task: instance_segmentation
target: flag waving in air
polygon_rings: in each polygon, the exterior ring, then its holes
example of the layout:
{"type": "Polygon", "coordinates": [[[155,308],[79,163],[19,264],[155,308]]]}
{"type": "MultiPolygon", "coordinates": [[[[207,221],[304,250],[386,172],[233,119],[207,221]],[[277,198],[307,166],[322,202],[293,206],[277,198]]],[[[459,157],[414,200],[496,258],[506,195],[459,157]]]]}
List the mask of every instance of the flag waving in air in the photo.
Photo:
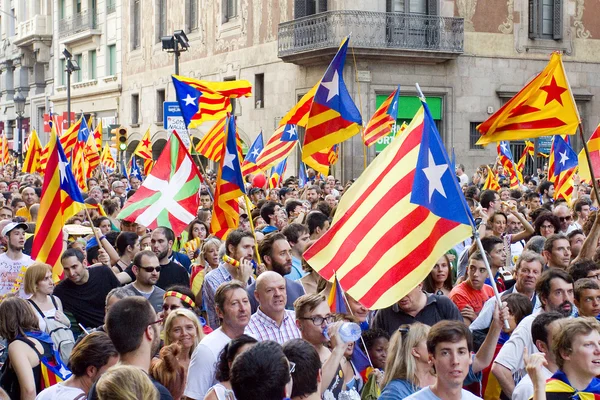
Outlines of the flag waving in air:
{"type": "Polygon", "coordinates": [[[134,154],[138,156],[144,160],[144,175],[149,175],[153,164],[152,154],[151,139],[150,129],[149,127],[140,141],[134,152],[134,154]]]}
{"type": "Polygon", "coordinates": [[[27,154],[22,167],[22,171],[26,173],[33,173],[37,172],[40,167],[40,164],[42,148],[39,139],[35,130],[32,130],[31,134],[30,134],[28,139],[29,145],[27,150],[27,154]]]}
{"type": "Polygon", "coordinates": [[[279,187],[279,185],[282,179],[286,169],[287,165],[287,157],[278,164],[272,168],[271,173],[269,180],[269,186],[271,189],[279,187]]]}
{"type": "Polygon", "coordinates": [[[369,309],[381,309],[397,302],[421,282],[428,275],[438,259],[449,249],[472,234],[473,218],[456,181],[455,175],[428,108],[424,103],[402,135],[395,137],[387,148],[379,154],[341,199],[330,229],[304,253],[305,260],[327,281],[336,276],[345,292],[369,309]]]}
{"type": "Polygon", "coordinates": [[[288,124],[286,125],[282,125],[276,130],[268,141],[265,147],[258,157],[256,163],[259,170],[264,171],[278,163],[289,155],[297,144],[298,140],[297,126],[292,124],[288,124]]]}
{"type": "Polygon", "coordinates": [[[2,133],[1,146],[1,163],[5,166],[9,164],[10,162],[10,153],[7,136],[6,133],[2,133]]]}
{"type": "Polygon", "coordinates": [[[157,161],[155,166],[134,195],[128,199],[117,218],[137,223],[151,229],[163,226],[171,228],[176,235],[180,235],[195,217],[199,204],[199,198],[198,193],[200,188],[201,176],[189,153],[176,132],[173,132],[157,161]]]}
{"type": "MultiPolygon", "coordinates": [[[[224,117],[218,121],[209,132],[205,134],[195,148],[196,152],[213,161],[219,162],[223,149],[223,144],[225,140],[225,133],[226,117],[224,117]]],[[[242,143],[236,131],[237,145],[240,158],[242,154],[242,143]]]]}
{"type": "Polygon", "coordinates": [[[245,176],[249,174],[253,173],[259,170],[256,162],[258,157],[264,148],[262,130],[253,143],[248,152],[242,164],[242,175],[245,176]]]}
{"type": "Polygon", "coordinates": [[[520,140],[558,134],[574,134],[580,122],[578,111],[563,66],[561,53],[555,52],[544,70],[528,83],[525,87],[488,119],[476,128],[482,135],[478,141],[477,145],[484,145],[494,142],[509,140],[520,140]]]}
{"type": "Polygon", "coordinates": [[[392,130],[393,125],[395,124],[398,113],[398,103],[400,88],[398,85],[398,88],[384,101],[368,123],[363,132],[363,141],[366,146],[370,146],[375,143],[381,138],[388,135],[392,130]]]}
{"type": "Polygon", "coordinates": [[[325,151],[325,158],[328,151],[332,146],[349,138],[359,132],[362,121],[360,114],[347,89],[343,78],[343,74],[349,38],[346,37],[321,80],[314,97],[308,118],[302,152],[302,160],[308,165],[325,174],[328,172],[320,160],[315,160],[312,156],[319,157],[317,153],[325,151]]]}
{"type": "Polygon", "coordinates": [[[501,189],[501,188],[498,182],[497,178],[492,170],[489,166],[485,166],[487,167],[487,176],[483,185],[482,190],[493,190],[497,191],[501,189]]]}
{"type": "Polygon", "coordinates": [[[108,144],[106,144],[102,152],[100,159],[102,166],[111,172],[115,170],[116,168],[116,163],[110,151],[108,144]]]}
{"type": "Polygon", "coordinates": [[[573,187],[572,178],[576,171],[578,164],[577,154],[573,150],[566,140],[559,135],[555,135],[553,141],[554,168],[555,186],[554,199],[563,198],[569,202],[573,191],[573,187]]]}
{"type": "Polygon", "coordinates": [[[511,188],[519,188],[519,179],[515,170],[515,165],[513,160],[513,156],[508,142],[502,141],[497,144],[497,150],[500,162],[504,169],[504,173],[509,177],[510,183],[511,188]]]}
{"type": "Polygon", "coordinates": [[[534,152],[534,143],[530,141],[526,140],[525,143],[525,147],[517,164],[517,169],[521,174],[523,173],[526,161],[528,155],[533,158],[534,152]]]}
{"type": "Polygon", "coordinates": [[[228,116],[227,127],[225,134],[225,145],[223,147],[214,196],[215,201],[214,206],[210,229],[212,234],[224,241],[230,231],[237,228],[239,224],[239,209],[238,198],[245,195],[245,188],[240,165],[240,158],[236,146],[235,131],[236,133],[235,120],[234,116],[228,116]]]}
{"type": "MultiPolygon", "coordinates": [[[[594,175],[597,179],[600,178],[600,123],[588,140],[587,144],[594,175]]],[[[582,149],[578,155],[579,171],[578,172],[582,182],[586,182],[591,183],[592,177],[586,157],[585,153],[585,149],[582,149]]]]}

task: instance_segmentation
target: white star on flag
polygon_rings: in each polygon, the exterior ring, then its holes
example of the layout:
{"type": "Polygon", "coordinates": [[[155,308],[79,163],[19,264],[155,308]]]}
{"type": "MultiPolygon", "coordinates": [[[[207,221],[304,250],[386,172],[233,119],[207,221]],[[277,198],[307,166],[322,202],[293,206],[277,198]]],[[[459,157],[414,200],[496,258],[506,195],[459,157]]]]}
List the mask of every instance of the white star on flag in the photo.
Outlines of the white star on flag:
{"type": "Polygon", "coordinates": [[[294,125],[290,125],[290,127],[288,131],[287,132],[291,138],[295,137],[297,135],[296,133],[296,129],[294,125]]]}
{"type": "Polygon", "coordinates": [[[233,162],[236,159],[235,154],[232,154],[227,151],[225,156],[224,163],[224,167],[226,167],[232,170],[234,169],[233,162]]]}
{"type": "Polygon", "coordinates": [[[60,179],[60,183],[67,179],[66,173],[66,169],[67,169],[69,164],[67,161],[59,160],[59,166],[58,164],[59,169],[60,179]]]}
{"type": "Polygon", "coordinates": [[[508,148],[507,143],[502,143],[501,146],[502,149],[505,154],[509,153],[508,152],[508,148]]]}
{"type": "Polygon", "coordinates": [[[441,180],[445,172],[448,168],[447,164],[436,165],[431,151],[429,151],[429,158],[428,167],[422,169],[426,177],[429,182],[429,201],[431,202],[432,195],[435,191],[439,192],[442,196],[446,197],[445,190],[441,180]]]}
{"type": "Polygon", "coordinates": [[[561,157],[560,162],[564,167],[566,161],[570,159],[569,158],[567,155],[567,151],[566,150],[562,153],[559,153],[561,157]]]}
{"type": "Polygon", "coordinates": [[[254,157],[258,157],[259,153],[260,155],[258,148],[254,148],[252,152],[251,153],[252,156],[254,157]]]}
{"type": "Polygon", "coordinates": [[[185,97],[183,100],[184,101],[186,106],[191,104],[192,105],[196,105],[195,103],[196,97],[192,97],[188,92],[186,99],[185,97]]]}
{"type": "Polygon", "coordinates": [[[326,101],[327,102],[328,102],[334,97],[339,94],[339,79],[338,74],[336,69],[332,78],[331,81],[327,82],[321,82],[321,86],[325,87],[328,91],[328,95],[326,101]]]}

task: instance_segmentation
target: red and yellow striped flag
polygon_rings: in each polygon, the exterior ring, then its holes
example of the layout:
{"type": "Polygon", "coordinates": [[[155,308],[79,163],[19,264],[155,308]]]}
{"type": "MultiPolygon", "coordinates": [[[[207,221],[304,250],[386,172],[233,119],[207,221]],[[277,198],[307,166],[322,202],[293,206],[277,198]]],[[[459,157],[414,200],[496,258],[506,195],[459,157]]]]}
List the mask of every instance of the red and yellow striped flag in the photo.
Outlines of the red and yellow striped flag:
{"type": "MultiPolygon", "coordinates": [[[[219,162],[223,149],[223,145],[225,138],[225,130],[226,118],[223,118],[216,123],[213,127],[200,141],[195,148],[196,152],[213,161],[219,162]]],[[[236,133],[238,152],[241,159],[242,153],[242,144],[238,134],[236,133]]]]}
{"type": "Polygon", "coordinates": [[[10,154],[7,136],[5,132],[2,136],[1,150],[2,160],[1,160],[3,165],[5,166],[9,164],[10,162],[10,154]]]}
{"type": "Polygon", "coordinates": [[[96,145],[96,149],[97,148],[99,152],[101,148],[102,150],[102,133],[103,129],[102,125],[102,121],[101,118],[98,122],[98,124],[94,130],[92,135],[94,139],[96,145]]]}
{"type": "Polygon", "coordinates": [[[398,110],[398,103],[400,87],[398,87],[380,106],[379,108],[371,118],[363,132],[363,141],[366,146],[371,146],[379,139],[389,134],[392,130],[392,128],[396,121],[398,110]]]}
{"type": "Polygon", "coordinates": [[[40,168],[40,164],[42,148],[37,134],[34,129],[30,134],[28,139],[29,145],[27,151],[26,157],[23,163],[22,171],[26,173],[33,173],[37,172],[40,168]]]}
{"type": "Polygon", "coordinates": [[[335,274],[343,290],[369,309],[380,309],[396,303],[421,282],[429,273],[439,258],[457,243],[471,236],[473,220],[466,206],[447,155],[427,106],[423,104],[404,133],[396,137],[384,151],[379,154],[341,199],[331,228],[303,254],[307,263],[324,278],[331,281],[335,274]]]}
{"type": "Polygon", "coordinates": [[[483,185],[482,190],[493,190],[497,191],[501,188],[495,175],[492,169],[488,166],[486,166],[487,168],[488,173],[485,181],[483,185]]]}
{"type": "Polygon", "coordinates": [[[108,144],[106,144],[102,152],[100,159],[101,164],[106,168],[110,170],[115,170],[116,166],[116,163],[110,151],[108,144]]]}
{"type": "Polygon", "coordinates": [[[81,141],[77,141],[73,150],[73,155],[72,168],[75,179],[80,190],[87,193],[86,175],[85,164],[85,144],[81,141]]]}
{"type": "Polygon", "coordinates": [[[78,135],[83,116],[81,116],[77,122],[71,125],[67,131],[60,137],[61,146],[62,146],[65,154],[70,158],[72,151],[76,144],[78,140],[78,135]]]}
{"type": "MultiPolygon", "coordinates": [[[[600,123],[587,142],[588,150],[596,179],[600,179],[600,123]]],[[[586,182],[591,184],[592,180],[590,169],[585,153],[585,149],[582,149],[578,155],[579,172],[578,173],[581,181],[586,182]]]]}
{"type": "Polygon", "coordinates": [[[90,178],[92,175],[94,170],[98,167],[100,163],[100,159],[99,148],[97,147],[97,143],[92,134],[88,138],[87,145],[86,143],[84,153],[85,164],[86,178],[90,178]]]}
{"type": "Polygon", "coordinates": [[[137,155],[144,160],[144,175],[148,176],[150,172],[153,165],[152,152],[152,147],[151,138],[150,127],[149,127],[142,138],[135,150],[133,154],[137,155]]]}
{"type": "Polygon", "coordinates": [[[524,171],[525,163],[526,165],[526,160],[528,155],[533,158],[534,152],[534,143],[526,140],[525,143],[526,145],[523,151],[517,164],[517,170],[522,173],[524,171]]]}

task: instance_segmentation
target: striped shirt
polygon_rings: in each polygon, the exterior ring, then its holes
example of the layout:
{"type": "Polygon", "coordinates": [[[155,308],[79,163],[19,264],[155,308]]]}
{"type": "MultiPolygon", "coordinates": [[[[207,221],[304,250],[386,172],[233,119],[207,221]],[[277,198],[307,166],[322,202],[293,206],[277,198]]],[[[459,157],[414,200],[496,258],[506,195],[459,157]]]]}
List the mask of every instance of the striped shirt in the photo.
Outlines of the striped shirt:
{"type": "Polygon", "coordinates": [[[286,342],[292,339],[301,338],[301,334],[295,323],[295,312],[290,310],[285,310],[285,315],[280,326],[277,325],[276,321],[264,314],[259,307],[256,313],[252,315],[249,323],[246,328],[244,333],[251,336],[260,341],[272,340],[282,345],[286,342]]]}

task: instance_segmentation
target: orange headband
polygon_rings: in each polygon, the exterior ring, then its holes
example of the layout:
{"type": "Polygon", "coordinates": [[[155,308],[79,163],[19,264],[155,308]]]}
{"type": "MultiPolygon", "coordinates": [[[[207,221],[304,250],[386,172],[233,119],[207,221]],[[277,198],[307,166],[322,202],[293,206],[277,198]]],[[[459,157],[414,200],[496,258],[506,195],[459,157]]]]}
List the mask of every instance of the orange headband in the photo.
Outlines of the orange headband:
{"type": "Polygon", "coordinates": [[[175,297],[180,299],[184,302],[188,304],[191,308],[195,308],[196,306],[195,302],[188,296],[178,292],[174,291],[168,291],[165,293],[163,298],[170,297],[175,297]]]}

